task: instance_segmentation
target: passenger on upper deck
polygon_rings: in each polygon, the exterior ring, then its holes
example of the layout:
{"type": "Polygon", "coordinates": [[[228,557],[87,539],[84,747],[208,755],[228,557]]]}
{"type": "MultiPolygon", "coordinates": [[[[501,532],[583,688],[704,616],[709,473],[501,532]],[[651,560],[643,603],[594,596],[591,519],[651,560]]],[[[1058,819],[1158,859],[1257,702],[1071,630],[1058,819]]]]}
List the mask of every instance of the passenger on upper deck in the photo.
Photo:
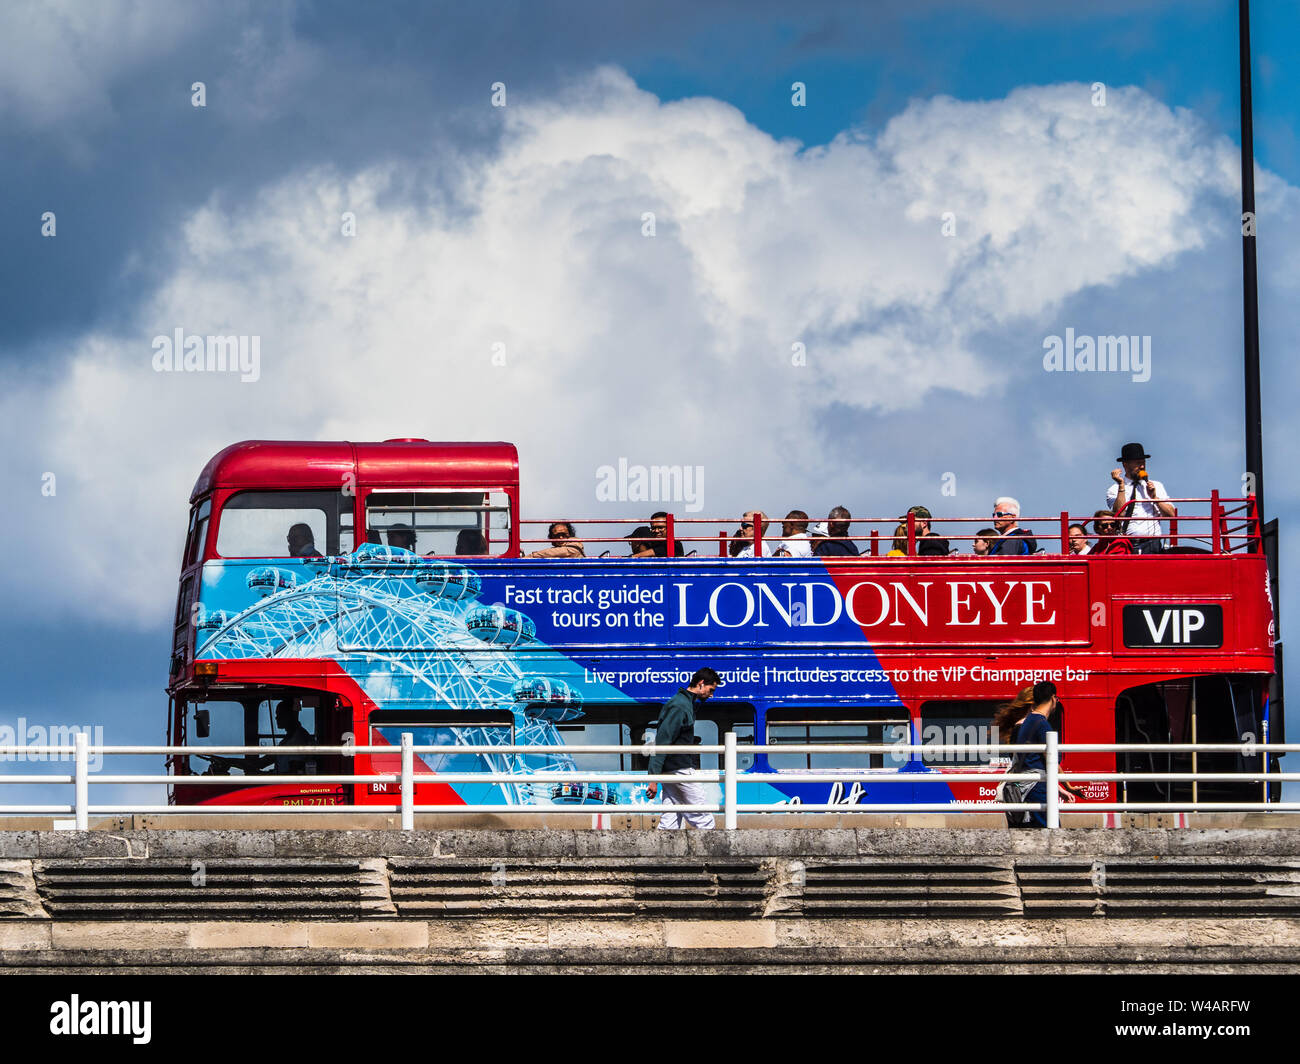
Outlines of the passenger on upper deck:
{"type": "Polygon", "coordinates": [[[1068,529],[1069,547],[1069,553],[1076,555],[1087,555],[1092,551],[1086,535],[1086,522],[1079,524],[1071,524],[1068,529]]]}
{"type": "Polygon", "coordinates": [[[1110,510],[1099,510],[1095,512],[1094,531],[1098,539],[1090,551],[1091,556],[1110,554],[1134,554],[1132,542],[1121,534],[1120,525],[1110,510]]]}
{"type": "MultiPolygon", "coordinates": [[[[935,533],[930,529],[931,513],[926,507],[918,505],[910,507],[907,513],[916,515],[916,553],[922,556],[947,556],[950,552],[948,541],[935,533]]],[[[906,521],[906,514],[899,520],[906,521]]]]}
{"type": "Polygon", "coordinates": [[[994,543],[997,537],[997,532],[991,528],[984,528],[977,532],[972,542],[972,552],[974,556],[984,557],[990,554],[994,543]]]}
{"type": "Polygon", "coordinates": [[[387,531],[387,541],[389,546],[415,551],[416,545],[416,533],[409,525],[399,522],[390,526],[387,531]]]}
{"type": "MultiPolygon", "coordinates": [[[[667,557],[667,549],[666,534],[668,513],[660,511],[653,514],[650,520],[650,528],[661,541],[653,544],[654,552],[657,557],[667,557]]],[[[685,553],[681,541],[674,539],[673,557],[682,557],[685,553]]]]}
{"type": "Polygon", "coordinates": [[[751,558],[755,557],[753,545],[753,530],[756,521],[760,523],[763,540],[761,544],[761,556],[770,557],[773,553],[772,549],[766,538],[770,522],[762,511],[751,510],[744,513],[740,529],[740,534],[743,540],[743,544],[739,550],[734,552],[734,556],[741,558],[751,558]]]}
{"type": "Polygon", "coordinates": [[[291,526],[286,537],[287,545],[290,557],[323,557],[315,548],[313,532],[307,523],[298,523],[291,526]]]}
{"type": "Polygon", "coordinates": [[[1006,556],[1030,555],[1037,552],[1039,546],[1028,530],[1019,528],[1017,522],[1021,507],[1016,499],[1009,497],[1000,497],[995,501],[993,515],[995,528],[999,534],[989,551],[989,555],[1006,556]]]}
{"type": "Polygon", "coordinates": [[[817,542],[813,548],[814,554],[824,557],[831,556],[856,556],[861,553],[856,544],[848,539],[851,515],[846,507],[837,506],[829,512],[827,524],[827,537],[817,542]]]}
{"type": "Polygon", "coordinates": [[[808,524],[808,516],[804,511],[796,509],[788,513],[782,524],[782,538],[773,552],[775,556],[786,557],[809,557],[812,553],[808,524]]]}
{"type": "Polygon", "coordinates": [[[653,542],[654,532],[649,526],[639,526],[623,538],[629,541],[630,557],[639,559],[652,558],[656,556],[653,542]]]}
{"type": "Polygon", "coordinates": [[[550,523],[547,534],[553,546],[531,552],[527,557],[534,558],[572,558],[585,557],[583,544],[575,538],[576,532],[572,523],[564,521],[550,523]]]}
{"type": "Polygon", "coordinates": [[[1168,518],[1176,516],[1175,506],[1166,501],[1169,497],[1162,483],[1148,476],[1145,467],[1148,456],[1140,442],[1124,443],[1119,459],[1123,468],[1111,470],[1112,483],[1108,489],[1106,499],[1112,513],[1122,518],[1129,518],[1125,523],[1124,533],[1133,538],[1134,550],[1139,553],[1153,553],[1163,550],[1162,525],[1156,518],[1162,516],[1168,518]]]}
{"type": "Polygon", "coordinates": [[[887,553],[886,557],[905,557],[907,553],[907,526],[905,522],[900,522],[895,528],[891,544],[891,548],[887,553]]]}
{"type": "Polygon", "coordinates": [[[488,551],[486,542],[481,532],[476,529],[463,529],[458,533],[455,548],[456,555],[486,555],[488,551]]]}

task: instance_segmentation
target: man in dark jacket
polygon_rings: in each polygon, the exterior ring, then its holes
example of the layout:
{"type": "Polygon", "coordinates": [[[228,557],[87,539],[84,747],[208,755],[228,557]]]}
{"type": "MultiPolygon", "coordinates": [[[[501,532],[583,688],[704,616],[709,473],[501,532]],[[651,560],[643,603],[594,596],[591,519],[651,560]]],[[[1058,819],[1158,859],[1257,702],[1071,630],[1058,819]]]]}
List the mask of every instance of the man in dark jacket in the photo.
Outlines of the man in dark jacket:
{"type": "MultiPolygon", "coordinates": [[[[916,514],[915,529],[915,543],[917,556],[948,556],[950,552],[948,541],[931,530],[930,523],[932,515],[928,508],[919,505],[908,508],[908,514],[916,514]]],[[[907,513],[899,519],[905,523],[907,520],[907,513]]]]}
{"type": "Polygon", "coordinates": [[[995,502],[993,515],[995,528],[999,534],[988,552],[990,556],[1017,556],[1035,554],[1039,546],[1029,530],[1020,528],[1017,523],[1020,513],[1020,503],[1012,497],[1000,497],[995,502]]]}
{"type": "Polygon", "coordinates": [[[836,506],[829,512],[827,524],[827,538],[817,540],[813,547],[813,553],[821,557],[856,556],[860,554],[859,548],[849,538],[849,533],[851,514],[846,507],[836,506]]]}
{"type": "MultiPolygon", "coordinates": [[[[655,746],[696,745],[694,730],[696,707],[712,696],[720,682],[720,677],[713,669],[705,667],[695,673],[688,688],[681,689],[664,705],[660,714],[655,739],[655,746]]],[[[649,775],[672,774],[684,777],[681,782],[664,782],[662,804],[689,805],[711,805],[707,787],[688,779],[699,769],[699,755],[680,753],[656,753],[650,758],[648,769],[649,775]]],[[[712,829],[715,825],[714,814],[707,812],[687,812],[680,814],[669,811],[663,814],[658,825],[659,829],[677,829],[684,821],[699,829],[712,829]]],[[[658,792],[658,784],[649,782],[646,796],[653,800],[658,792]]]]}

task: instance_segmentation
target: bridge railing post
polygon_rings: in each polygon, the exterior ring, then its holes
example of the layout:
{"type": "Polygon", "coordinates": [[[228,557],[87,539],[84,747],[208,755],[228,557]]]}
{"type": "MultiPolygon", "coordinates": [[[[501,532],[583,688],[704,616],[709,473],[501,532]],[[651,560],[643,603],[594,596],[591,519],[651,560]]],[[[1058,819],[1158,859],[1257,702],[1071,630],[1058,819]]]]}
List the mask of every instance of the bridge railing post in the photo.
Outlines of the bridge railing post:
{"type": "Polygon", "coordinates": [[[723,782],[724,786],[724,830],[735,830],[737,826],[737,752],[736,735],[734,731],[727,731],[724,736],[723,782]]]}
{"type": "Polygon", "coordinates": [[[1046,819],[1048,828],[1060,828],[1060,806],[1058,785],[1059,781],[1059,737],[1057,732],[1049,729],[1046,734],[1046,819]]]}
{"type": "Polygon", "coordinates": [[[413,733],[403,732],[401,736],[401,779],[400,783],[401,829],[405,831],[414,831],[413,733]]]}
{"type": "Polygon", "coordinates": [[[88,741],[89,737],[85,731],[78,730],[74,735],[74,807],[75,829],[79,831],[88,831],[88,741]]]}
{"type": "MultiPolygon", "coordinates": [[[[1269,761],[1267,749],[1261,753],[1262,763],[1262,784],[1263,788],[1262,805],[1267,806],[1269,802],[1269,784],[1268,775],[1269,761]]],[[[1266,716],[1262,722],[1262,741],[1266,748],[1269,741],[1269,721],[1266,716]]]]}

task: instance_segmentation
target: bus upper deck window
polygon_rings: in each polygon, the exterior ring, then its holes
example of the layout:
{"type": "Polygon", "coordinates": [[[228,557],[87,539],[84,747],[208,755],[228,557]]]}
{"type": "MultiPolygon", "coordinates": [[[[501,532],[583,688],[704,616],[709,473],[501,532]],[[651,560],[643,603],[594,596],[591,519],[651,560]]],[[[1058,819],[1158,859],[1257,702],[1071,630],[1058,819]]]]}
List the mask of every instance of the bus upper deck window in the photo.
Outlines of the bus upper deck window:
{"type": "Polygon", "coordinates": [[[510,548],[510,501],[506,493],[491,491],[395,491],[377,490],[370,493],[366,502],[366,536],[368,541],[411,550],[422,555],[443,556],[500,555],[510,548]]]}
{"type": "Polygon", "coordinates": [[[341,492],[321,491],[247,491],[232,496],[223,507],[218,525],[217,552],[221,557],[310,557],[345,553],[354,550],[351,499],[341,492]]]}

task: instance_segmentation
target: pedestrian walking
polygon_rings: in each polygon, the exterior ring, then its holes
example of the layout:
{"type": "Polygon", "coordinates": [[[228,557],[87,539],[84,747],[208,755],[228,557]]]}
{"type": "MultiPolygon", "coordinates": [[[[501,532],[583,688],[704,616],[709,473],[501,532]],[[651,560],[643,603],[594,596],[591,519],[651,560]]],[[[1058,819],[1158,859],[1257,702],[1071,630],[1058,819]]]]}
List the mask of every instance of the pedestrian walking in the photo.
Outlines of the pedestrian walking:
{"type": "MultiPolygon", "coordinates": [[[[694,729],[697,707],[712,696],[720,682],[718,672],[706,667],[696,671],[688,687],[682,688],[662,707],[654,742],[656,746],[694,745],[698,743],[694,729]]],[[[681,777],[680,781],[664,782],[662,786],[662,805],[710,805],[710,794],[703,784],[689,779],[699,771],[700,764],[698,754],[677,753],[667,754],[657,752],[650,758],[648,769],[649,775],[672,774],[681,777]]],[[[684,812],[680,814],[670,810],[662,814],[657,828],[671,830],[688,823],[693,827],[704,830],[715,828],[715,819],[711,812],[684,812]]],[[[660,789],[655,782],[649,782],[646,796],[653,800],[660,789]]]]}

